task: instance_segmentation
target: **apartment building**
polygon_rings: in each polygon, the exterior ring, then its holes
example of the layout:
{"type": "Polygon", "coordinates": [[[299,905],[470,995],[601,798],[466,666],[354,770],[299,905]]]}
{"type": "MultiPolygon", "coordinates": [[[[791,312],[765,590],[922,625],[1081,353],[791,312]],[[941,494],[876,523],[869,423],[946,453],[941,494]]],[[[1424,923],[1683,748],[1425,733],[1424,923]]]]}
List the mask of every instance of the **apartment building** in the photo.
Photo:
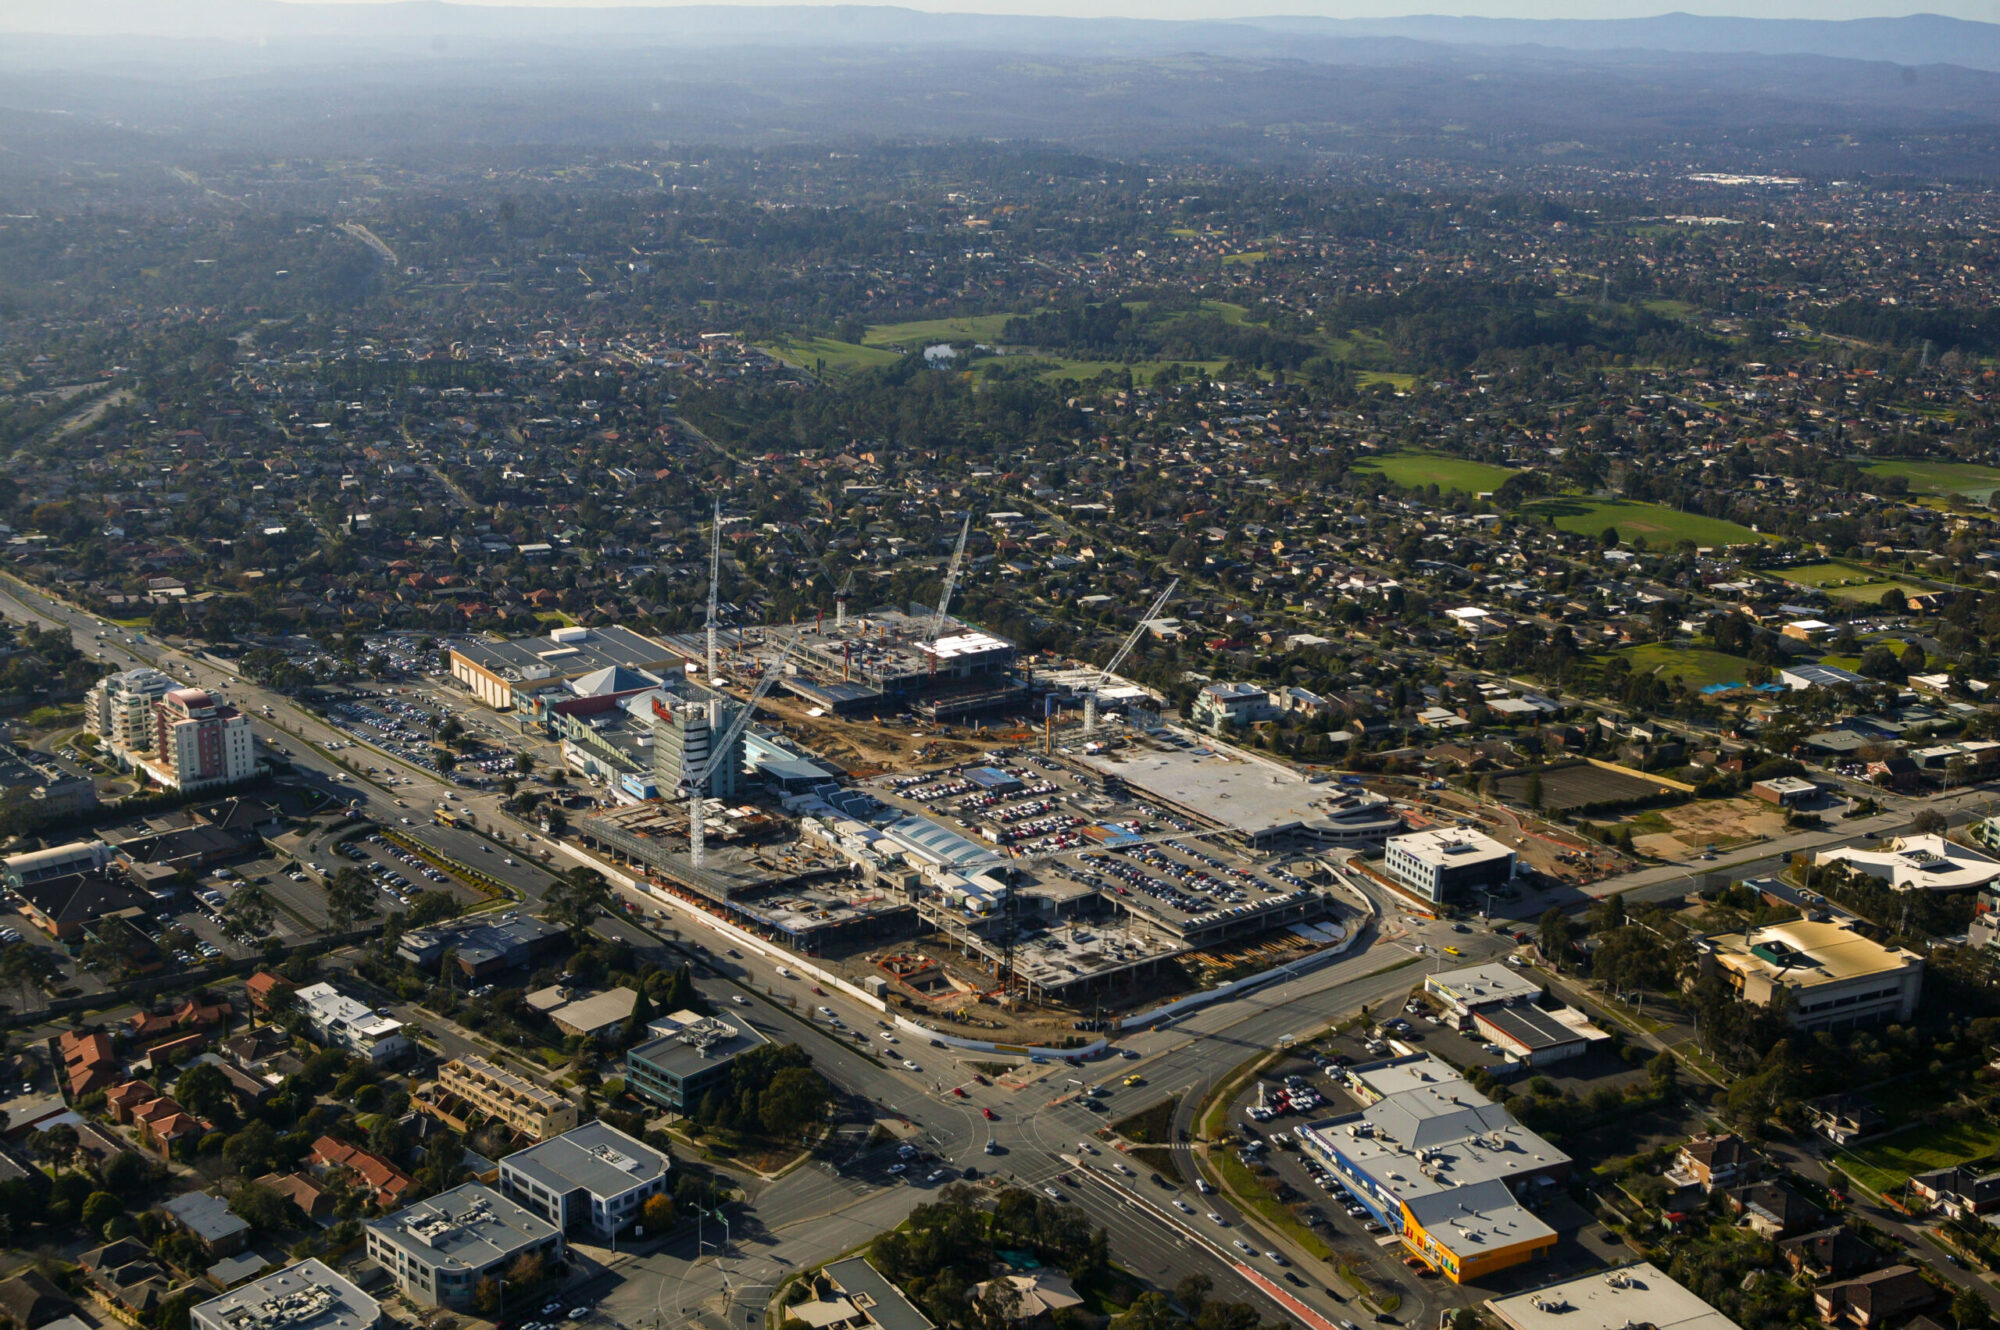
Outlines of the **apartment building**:
{"type": "Polygon", "coordinates": [[[161,785],[186,791],[248,779],[256,770],[250,719],[202,688],[179,688],[167,693],[153,705],[153,742],[150,753],[133,755],[135,763],[161,785]]]}
{"type": "Polygon", "coordinates": [[[153,750],[155,739],[153,706],[180,685],[173,678],[156,669],[140,668],[109,675],[92,687],[86,695],[85,720],[113,754],[123,760],[128,753],[153,750]]]}
{"type": "Polygon", "coordinates": [[[574,1103],[562,1095],[475,1055],[469,1055],[448,1061],[438,1072],[437,1089],[462,1101],[466,1109],[474,1109],[539,1142],[576,1128],[579,1111],[574,1103]]]}
{"type": "Polygon", "coordinates": [[[299,989],[295,996],[296,1010],[304,1017],[313,1038],[324,1046],[345,1048],[379,1065],[394,1062],[414,1048],[399,1020],[371,1011],[364,1003],[342,994],[327,982],[299,989]]]}

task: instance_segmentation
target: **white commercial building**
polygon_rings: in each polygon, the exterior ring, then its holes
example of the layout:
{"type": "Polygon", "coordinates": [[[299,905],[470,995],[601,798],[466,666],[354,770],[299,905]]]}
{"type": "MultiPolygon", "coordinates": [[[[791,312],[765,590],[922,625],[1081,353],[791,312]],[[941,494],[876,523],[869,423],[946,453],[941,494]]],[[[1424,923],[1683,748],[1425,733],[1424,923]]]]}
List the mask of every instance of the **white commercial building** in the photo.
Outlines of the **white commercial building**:
{"type": "Polygon", "coordinates": [[[189,1314],[193,1330],[374,1330],[380,1320],[379,1303],[317,1259],[307,1259],[240,1286],[219,1297],[194,1305],[189,1314]]]}
{"type": "Polygon", "coordinates": [[[297,1009],[306,1021],[314,1038],[324,1046],[344,1048],[379,1064],[391,1063],[414,1048],[399,1020],[375,1013],[363,1003],[340,993],[329,983],[321,983],[296,990],[295,998],[297,1009]]]}
{"type": "Polygon", "coordinates": [[[1736,1323],[1650,1263],[1642,1262],[1487,1301],[1486,1307],[1508,1330],[1623,1330],[1642,1325],[1661,1330],[1738,1330],[1736,1323]]]}
{"type": "Polygon", "coordinates": [[[1958,891],[1985,887],[2000,879],[2000,860],[1933,834],[1899,837],[1887,847],[1843,847],[1819,853],[1813,862],[1819,867],[1840,863],[1901,890],[1958,891]]]}
{"type": "Polygon", "coordinates": [[[499,1183],[504,1193],[562,1231],[582,1226],[607,1239],[638,1220],[646,1199],[667,1191],[671,1157],[600,1121],[591,1121],[542,1143],[517,1152],[501,1161],[499,1183]]]}
{"type": "Polygon", "coordinates": [[[1389,838],[1385,844],[1384,868],[1392,878],[1427,901],[1441,903],[1463,899],[1481,890],[1505,885],[1515,871],[1515,851],[1478,831],[1446,828],[1435,828],[1389,838]]]}
{"type": "Polygon", "coordinates": [[[1701,939],[1696,944],[1703,972],[1721,974],[1743,1000],[1762,1007],[1783,1002],[1792,1025],[1803,1029],[1840,1028],[1879,1019],[1906,1021],[1914,1015],[1920,998],[1925,963],[1923,957],[1897,947],[1880,944],[1838,923],[1797,920],[1701,939]]]}
{"type": "Polygon", "coordinates": [[[401,1291],[413,1301],[426,1306],[471,1307],[481,1281],[503,1279],[515,1261],[537,1254],[550,1266],[562,1259],[565,1249],[562,1232],[510,1200],[479,1184],[468,1184],[414,1204],[387,1217],[365,1222],[367,1255],[389,1273],[401,1291]]]}
{"type": "Polygon", "coordinates": [[[180,686],[173,678],[156,669],[139,668],[107,676],[91,688],[86,697],[85,711],[88,724],[115,756],[121,759],[132,752],[152,751],[155,741],[153,705],[180,686]]]}

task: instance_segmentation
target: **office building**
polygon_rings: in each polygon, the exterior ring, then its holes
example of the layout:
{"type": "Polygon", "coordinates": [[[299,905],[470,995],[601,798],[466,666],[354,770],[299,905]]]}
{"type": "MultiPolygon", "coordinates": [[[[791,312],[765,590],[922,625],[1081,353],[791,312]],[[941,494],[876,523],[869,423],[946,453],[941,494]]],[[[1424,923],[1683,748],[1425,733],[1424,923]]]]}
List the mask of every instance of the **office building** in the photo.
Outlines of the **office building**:
{"type": "Polygon", "coordinates": [[[345,1048],[379,1065],[396,1061],[414,1048],[399,1020],[373,1012],[363,1003],[339,993],[329,982],[300,988],[295,995],[296,1009],[304,1018],[313,1038],[324,1046],[345,1048]]]}
{"type": "Polygon", "coordinates": [[[1699,939],[1696,945],[1703,973],[1721,973],[1742,1000],[1761,1006],[1784,1000],[1793,1026],[1803,1029],[1836,1029],[1880,1019],[1908,1020],[1917,1010],[1924,972],[1924,958],[1901,948],[1876,943],[1841,923],[1800,920],[1699,939]]]}
{"type": "Polygon", "coordinates": [[[379,1303],[317,1259],[308,1259],[257,1279],[216,1298],[195,1305],[189,1312],[192,1330],[374,1330],[381,1320],[379,1303]]]}
{"type": "Polygon", "coordinates": [[[409,1206],[388,1217],[364,1222],[367,1255],[388,1272],[400,1290],[417,1304],[464,1309],[471,1306],[480,1281],[503,1278],[511,1264],[529,1255],[540,1255],[550,1266],[564,1258],[565,1246],[561,1231],[502,1195],[479,1184],[467,1184],[409,1206]]]}
{"type": "Polygon", "coordinates": [[[1813,861],[1818,868],[1841,862],[1857,872],[1883,882],[1897,890],[1958,891],[1988,887],[2000,880],[2000,860],[1935,834],[1898,837],[1887,846],[1863,847],[1842,847],[1819,853],[1813,861]]]}
{"type": "Polygon", "coordinates": [[[746,1024],[739,1027],[714,1017],[704,1017],[692,1011],[681,1011],[649,1023],[650,1040],[630,1048],[626,1055],[626,1081],[628,1089],[668,1109],[684,1114],[693,1112],[709,1089],[726,1082],[735,1058],[765,1042],[764,1037],[746,1024]]]}
{"type": "Polygon", "coordinates": [[[600,1121],[591,1121],[553,1138],[509,1156],[500,1162],[500,1187],[508,1196],[562,1231],[583,1227],[607,1239],[638,1220],[645,1200],[667,1191],[671,1157],[600,1121]]]}
{"type": "Polygon", "coordinates": [[[1388,838],[1385,845],[1384,869],[1397,882],[1426,901],[1437,903],[1457,902],[1475,897],[1479,891],[1505,885],[1515,872],[1515,851],[1480,832],[1453,828],[1435,828],[1388,838]]]}
{"type": "Polygon", "coordinates": [[[1486,1008],[1539,1001],[1541,994],[1541,984],[1523,972],[1504,964],[1492,963],[1439,972],[1426,976],[1425,992],[1445,1002],[1454,1013],[1462,1017],[1486,1008]]]}
{"type": "Polygon", "coordinates": [[[154,705],[181,685],[157,669],[141,668],[106,676],[87,692],[85,706],[85,721],[114,755],[123,760],[128,753],[153,751],[155,744],[154,705]]]}
{"type": "Polygon", "coordinates": [[[1245,683],[1216,683],[1205,686],[1195,698],[1190,719],[1197,726],[1212,731],[1230,728],[1239,728],[1276,717],[1279,712],[1268,691],[1261,686],[1245,683]]]}
{"type": "Polygon", "coordinates": [[[206,689],[180,688],[169,692],[153,705],[154,741],[150,753],[132,755],[134,764],[163,786],[187,790],[244,780],[256,773],[250,720],[234,707],[216,700],[206,689]]]}
{"type": "Polygon", "coordinates": [[[475,1055],[468,1055],[447,1062],[438,1070],[437,1089],[462,1101],[467,1111],[475,1110],[532,1139],[544,1140],[577,1126],[578,1107],[563,1095],[475,1055]]]}
{"type": "Polygon", "coordinates": [[[1451,1067],[1424,1054],[1349,1069],[1350,1088],[1368,1106],[1360,1112],[1314,1122],[1295,1132],[1302,1148],[1326,1164],[1345,1190],[1419,1258],[1454,1282],[1471,1282],[1497,1271],[1543,1256],[1556,1242],[1556,1232],[1535,1213],[1533,1203],[1568,1177],[1570,1159],[1472,1087],[1451,1067]]]}

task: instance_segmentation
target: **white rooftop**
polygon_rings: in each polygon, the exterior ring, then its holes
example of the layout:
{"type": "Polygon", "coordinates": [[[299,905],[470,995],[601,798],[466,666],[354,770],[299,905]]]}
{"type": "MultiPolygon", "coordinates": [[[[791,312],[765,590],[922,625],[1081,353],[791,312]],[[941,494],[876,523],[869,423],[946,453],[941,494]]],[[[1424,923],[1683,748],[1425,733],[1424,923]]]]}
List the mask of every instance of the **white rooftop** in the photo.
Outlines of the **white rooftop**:
{"type": "Polygon", "coordinates": [[[1488,1309],[1513,1330],[1622,1330],[1631,1325],[1651,1325],[1660,1330],[1739,1330],[1735,1323],[1650,1263],[1641,1262],[1487,1302],[1488,1309]]]}

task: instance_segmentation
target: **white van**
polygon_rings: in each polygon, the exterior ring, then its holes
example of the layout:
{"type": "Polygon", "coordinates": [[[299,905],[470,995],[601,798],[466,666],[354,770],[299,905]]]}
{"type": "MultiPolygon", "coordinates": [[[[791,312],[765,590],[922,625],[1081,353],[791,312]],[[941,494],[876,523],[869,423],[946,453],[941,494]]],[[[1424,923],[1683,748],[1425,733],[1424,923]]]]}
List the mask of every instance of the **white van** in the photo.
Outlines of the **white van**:
{"type": "Polygon", "coordinates": [[[778,966],[775,971],[780,977],[789,980],[795,980],[798,976],[785,966],[778,966]]]}

